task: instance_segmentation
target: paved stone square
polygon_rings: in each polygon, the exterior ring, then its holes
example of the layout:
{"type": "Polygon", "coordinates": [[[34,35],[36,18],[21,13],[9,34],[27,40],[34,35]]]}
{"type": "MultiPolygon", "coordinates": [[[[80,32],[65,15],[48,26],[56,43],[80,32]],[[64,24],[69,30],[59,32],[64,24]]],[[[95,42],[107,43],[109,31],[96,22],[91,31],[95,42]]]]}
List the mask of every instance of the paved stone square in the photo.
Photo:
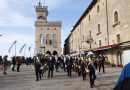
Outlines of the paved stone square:
{"type": "Polygon", "coordinates": [[[1,69],[0,72],[0,90],[112,90],[119,75],[122,69],[123,68],[116,68],[108,67],[106,68],[106,72],[104,75],[102,72],[98,73],[97,78],[95,83],[96,87],[94,88],[90,88],[89,85],[89,79],[87,75],[87,79],[84,81],[83,82],[82,77],[79,77],[73,72],[72,78],[67,77],[67,74],[60,70],[60,72],[54,72],[54,77],[49,79],[45,76],[47,76],[47,72],[44,76],[41,81],[35,81],[35,76],[34,71],[31,66],[22,65],[21,68],[20,72],[15,72],[17,71],[12,72],[10,68],[8,68],[7,75],[3,75],[1,69]]]}

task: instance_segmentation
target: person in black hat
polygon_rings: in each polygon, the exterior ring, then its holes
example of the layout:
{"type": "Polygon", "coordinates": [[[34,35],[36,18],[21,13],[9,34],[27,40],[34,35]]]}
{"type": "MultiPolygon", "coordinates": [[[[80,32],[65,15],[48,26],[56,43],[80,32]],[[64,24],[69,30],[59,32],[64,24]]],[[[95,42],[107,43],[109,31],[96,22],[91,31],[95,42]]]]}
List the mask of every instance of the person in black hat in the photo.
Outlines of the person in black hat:
{"type": "Polygon", "coordinates": [[[89,58],[88,68],[89,70],[89,74],[90,82],[90,86],[91,88],[95,87],[94,81],[95,83],[96,76],[95,71],[96,73],[95,68],[95,67],[91,59],[89,58]]]}

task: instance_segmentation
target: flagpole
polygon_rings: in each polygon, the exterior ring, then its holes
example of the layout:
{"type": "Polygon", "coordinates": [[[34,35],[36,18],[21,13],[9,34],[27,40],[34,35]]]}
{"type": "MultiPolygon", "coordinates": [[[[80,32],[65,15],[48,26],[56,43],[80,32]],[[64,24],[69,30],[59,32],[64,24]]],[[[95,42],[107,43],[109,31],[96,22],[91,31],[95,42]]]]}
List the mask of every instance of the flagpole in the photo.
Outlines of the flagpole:
{"type": "Polygon", "coordinates": [[[15,58],[16,56],[16,42],[18,41],[15,41],[15,58]]]}
{"type": "Polygon", "coordinates": [[[30,51],[30,58],[31,56],[31,49],[30,51]]]}
{"type": "Polygon", "coordinates": [[[25,46],[24,53],[24,58],[25,56],[26,48],[26,44],[25,46]]]}
{"type": "Polygon", "coordinates": [[[30,54],[30,58],[31,56],[31,45],[29,48],[30,54]]]}

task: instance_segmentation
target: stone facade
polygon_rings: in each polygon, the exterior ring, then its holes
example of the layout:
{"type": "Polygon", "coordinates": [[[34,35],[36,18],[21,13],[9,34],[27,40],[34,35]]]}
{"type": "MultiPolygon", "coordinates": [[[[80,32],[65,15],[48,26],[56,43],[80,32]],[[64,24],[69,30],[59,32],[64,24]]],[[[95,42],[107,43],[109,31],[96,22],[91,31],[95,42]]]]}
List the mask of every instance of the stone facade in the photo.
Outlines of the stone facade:
{"type": "Polygon", "coordinates": [[[45,52],[50,51],[52,54],[55,50],[58,54],[59,55],[60,55],[62,50],[61,47],[61,21],[49,21],[47,20],[48,12],[47,6],[42,6],[42,5],[39,1],[39,4],[35,7],[37,16],[37,20],[35,22],[35,26],[36,38],[35,47],[36,53],[47,53],[45,52]]]}
{"type": "MultiPolygon", "coordinates": [[[[69,46],[73,49],[70,51],[74,53],[76,52],[80,52],[79,53],[86,51],[92,50],[96,52],[94,53],[100,54],[102,53],[107,56],[110,63],[122,66],[124,62],[123,58],[124,54],[123,55],[124,50],[130,50],[128,46],[130,45],[130,44],[128,44],[130,41],[130,23],[129,18],[130,20],[130,15],[129,10],[130,12],[130,5],[129,7],[130,1],[128,0],[93,0],[82,15],[77,22],[71,31],[72,37],[68,37],[72,39],[67,39],[72,41],[69,46]]],[[[66,40],[66,42],[65,45],[67,42],[66,40]]],[[[71,41],[67,41],[69,42],[71,41]]],[[[69,51],[68,53],[70,53],[69,51]]]]}
{"type": "Polygon", "coordinates": [[[124,53],[122,53],[126,50],[130,50],[129,46],[128,44],[126,48],[126,46],[124,47],[120,47],[126,43],[124,42],[130,42],[130,23],[129,18],[130,20],[130,14],[129,9],[130,11],[130,5],[129,7],[130,1],[128,0],[108,0],[108,19],[109,35],[109,44],[120,44],[119,47],[110,52],[109,50],[109,52],[111,55],[110,59],[112,60],[111,62],[116,64],[117,65],[124,65],[125,63],[124,57],[124,53]],[[118,19],[119,20],[115,21],[115,13],[117,13],[118,19]]]}

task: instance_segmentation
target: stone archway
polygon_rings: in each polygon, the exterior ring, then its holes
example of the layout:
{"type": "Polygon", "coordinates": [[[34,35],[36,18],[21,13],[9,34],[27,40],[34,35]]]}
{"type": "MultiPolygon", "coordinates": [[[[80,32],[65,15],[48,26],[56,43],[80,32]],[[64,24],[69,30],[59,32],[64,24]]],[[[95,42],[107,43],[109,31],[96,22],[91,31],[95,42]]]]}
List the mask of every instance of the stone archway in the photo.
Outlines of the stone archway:
{"type": "Polygon", "coordinates": [[[46,55],[47,54],[51,55],[51,52],[50,51],[46,51],[46,55]]]}
{"type": "Polygon", "coordinates": [[[52,54],[54,55],[58,55],[58,53],[55,49],[52,54]]]}

